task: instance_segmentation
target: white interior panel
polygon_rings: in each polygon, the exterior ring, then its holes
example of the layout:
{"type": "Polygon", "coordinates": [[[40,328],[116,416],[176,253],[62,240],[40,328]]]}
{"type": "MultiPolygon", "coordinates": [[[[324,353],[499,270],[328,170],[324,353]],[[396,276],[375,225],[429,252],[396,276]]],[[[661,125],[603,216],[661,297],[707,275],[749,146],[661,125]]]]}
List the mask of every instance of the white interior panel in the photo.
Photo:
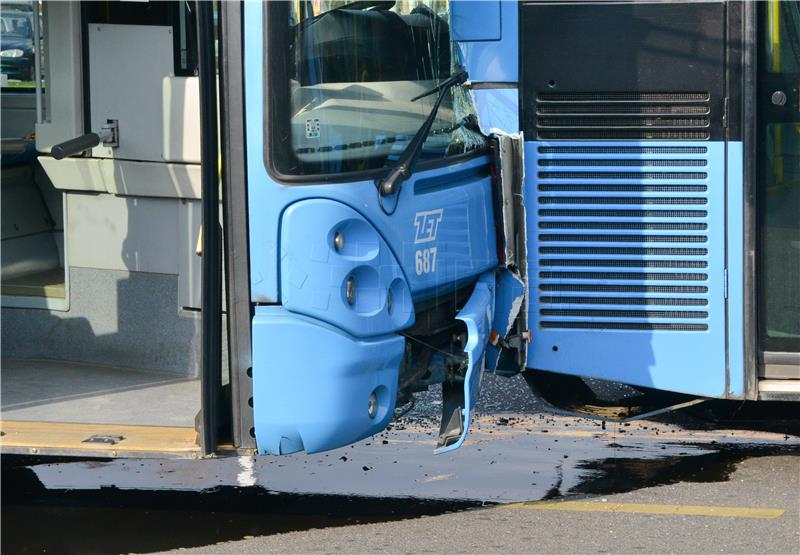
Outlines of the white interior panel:
{"type": "Polygon", "coordinates": [[[118,161],[104,160],[101,166],[106,185],[108,191],[120,195],[129,195],[180,198],[200,198],[201,192],[201,166],[197,164],[174,164],[151,162],[118,161]]]}
{"type": "Polygon", "coordinates": [[[91,24],[88,28],[91,122],[93,131],[99,130],[110,118],[119,122],[119,148],[96,147],[91,153],[96,157],[110,157],[134,160],[162,161],[162,81],[173,73],[173,45],[172,28],[167,26],[151,26],[104,24],[91,24]]]}
{"type": "Polygon", "coordinates": [[[81,5],[77,2],[44,2],[44,48],[46,93],[45,98],[45,122],[36,126],[36,146],[39,151],[48,153],[53,145],[83,134],[83,111],[81,53],[81,5]]]}
{"type": "Polygon", "coordinates": [[[201,148],[200,141],[200,114],[199,77],[165,77],[163,83],[163,157],[166,161],[177,162],[200,163],[201,148]]]}
{"type": "Polygon", "coordinates": [[[56,189],[82,191],[108,192],[120,195],[194,199],[200,199],[201,191],[201,168],[199,164],[179,164],[93,158],[68,158],[58,161],[49,157],[40,157],[39,161],[56,189]]]}
{"type": "Polygon", "coordinates": [[[101,192],[108,192],[101,169],[102,160],[85,158],[66,158],[60,161],[47,156],[40,156],[38,159],[42,167],[47,174],[56,189],[101,192]]]}
{"type": "Polygon", "coordinates": [[[181,247],[178,260],[179,277],[178,282],[178,298],[180,306],[184,307],[201,308],[201,257],[197,255],[195,249],[202,220],[202,203],[198,201],[186,201],[180,211],[181,220],[180,225],[180,243],[181,247]]]}
{"type": "Polygon", "coordinates": [[[190,245],[179,245],[181,235],[179,231],[180,209],[186,209],[184,204],[177,200],[125,197],[103,194],[99,195],[70,193],[66,195],[67,204],[66,239],[69,264],[74,266],[101,269],[122,270],[171,274],[178,274],[179,246],[186,250],[190,245]]]}

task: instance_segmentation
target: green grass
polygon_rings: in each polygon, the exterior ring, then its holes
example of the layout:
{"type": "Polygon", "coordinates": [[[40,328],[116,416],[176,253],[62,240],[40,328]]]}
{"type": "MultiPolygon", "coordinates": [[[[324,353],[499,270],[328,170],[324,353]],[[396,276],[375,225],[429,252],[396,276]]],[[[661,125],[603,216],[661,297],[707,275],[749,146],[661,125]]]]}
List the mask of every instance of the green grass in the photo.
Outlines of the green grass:
{"type": "Polygon", "coordinates": [[[7,84],[6,84],[4,88],[27,89],[35,89],[35,83],[33,80],[27,81],[23,81],[9,80],[7,84]]]}

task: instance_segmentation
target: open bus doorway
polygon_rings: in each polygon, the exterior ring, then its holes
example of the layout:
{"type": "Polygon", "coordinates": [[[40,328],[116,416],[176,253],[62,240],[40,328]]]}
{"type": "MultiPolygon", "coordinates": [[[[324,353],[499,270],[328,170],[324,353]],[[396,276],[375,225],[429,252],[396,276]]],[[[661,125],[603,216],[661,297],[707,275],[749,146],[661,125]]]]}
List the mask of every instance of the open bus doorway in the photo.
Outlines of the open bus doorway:
{"type": "MultiPolygon", "coordinates": [[[[200,455],[197,415],[201,412],[203,326],[200,243],[203,214],[201,174],[200,109],[195,3],[191,2],[147,3],[110,2],[70,3],[44,3],[45,84],[44,116],[36,124],[36,150],[27,163],[3,169],[3,246],[2,407],[4,442],[56,447],[59,453],[155,453],[178,456],[200,455]],[[6,222],[32,226],[41,213],[57,213],[42,199],[55,198],[64,216],[47,230],[62,244],[61,259],[51,270],[61,272],[59,287],[36,286],[25,271],[14,281],[8,246],[24,237],[7,235],[6,222]],[[54,146],[89,133],[99,133],[106,140],[59,157],[54,146]],[[8,187],[6,177],[16,172],[41,178],[17,181],[8,187]]],[[[39,251],[20,248],[18,264],[31,266],[39,251]]]]}

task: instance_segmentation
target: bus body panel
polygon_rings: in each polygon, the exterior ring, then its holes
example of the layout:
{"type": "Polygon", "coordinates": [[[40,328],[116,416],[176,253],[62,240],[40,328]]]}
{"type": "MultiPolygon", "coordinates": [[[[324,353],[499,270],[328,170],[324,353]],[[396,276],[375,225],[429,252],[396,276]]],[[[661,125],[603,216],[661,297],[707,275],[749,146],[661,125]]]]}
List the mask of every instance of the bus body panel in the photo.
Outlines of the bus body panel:
{"type": "Polygon", "coordinates": [[[328,322],[357,337],[365,337],[389,334],[410,327],[414,322],[414,310],[408,283],[394,255],[378,232],[358,213],[348,206],[326,199],[308,199],[290,205],[281,217],[280,252],[281,290],[282,304],[286,310],[328,322]]]}
{"type": "MultiPolygon", "coordinates": [[[[246,119],[251,300],[256,305],[253,323],[253,381],[254,432],[259,452],[280,453],[325,450],[350,443],[383,429],[392,416],[398,392],[398,374],[407,339],[399,335],[415,323],[415,303],[434,301],[474,285],[482,273],[492,277],[498,261],[492,198],[491,157],[487,154],[464,155],[436,169],[417,169],[394,197],[380,198],[374,178],[335,183],[314,177],[291,183],[282,182],[267,169],[265,158],[265,107],[269,105],[266,89],[281,83],[264,84],[265,4],[249,2],[244,4],[246,119]],[[380,412],[376,417],[367,413],[375,395],[380,412]],[[337,246],[337,234],[344,246],[337,246]]],[[[482,340],[469,338],[472,380],[464,384],[471,411],[478,390],[487,325],[481,325],[482,340]]]]}
{"type": "Polygon", "coordinates": [[[743,326],[743,166],[739,101],[742,41],[740,6],[724,2],[594,2],[576,4],[560,3],[523,4],[520,8],[520,120],[527,139],[525,155],[532,343],[528,355],[528,368],[602,379],[707,397],[744,398],[743,326]]]}
{"type": "Polygon", "coordinates": [[[726,155],[724,142],[538,142],[526,143],[529,242],[537,246],[529,250],[530,300],[530,326],[535,335],[527,357],[530,368],[611,380],[654,388],[715,397],[726,396],[725,337],[725,191],[726,155]],[[635,170],[620,180],[622,162],[634,165],[635,170]]]}
{"type": "Polygon", "coordinates": [[[489,134],[496,130],[511,134],[519,132],[519,103],[517,86],[506,88],[473,89],[473,92],[481,128],[484,133],[489,134]]]}
{"type": "Polygon", "coordinates": [[[256,440],[259,452],[277,455],[304,450],[309,453],[326,450],[349,444],[381,431],[391,419],[395,405],[398,371],[404,347],[404,339],[396,334],[366,340],[353,337],[326,323],[289,312],[277,306],[259,306],[253,321],[253,404],[256,440]]]}
{"type": "Polygon", "coordinates": [[[728,396],[734,398],[745,398],[745,385],[748,369],[745,362],[745,328],[744,324],[745,310],[744,259],[745,255],[744,208],[744,144],[740,141],[730,141],[726,144],[727,150],[727,184],[726,191],[727,225],[726,238],[727,258],[726,262],[727,296],[727,355],[728,377],[728,396]]]}
{"type": "Polygon", "coordinates": [[[514,83],[518,81],[518,2],[487,0],[489,1],[456,0],[451,3],[453,37],[458,45],[463,63],[469,72],[471,81],[489,83],[514,83]],[[499,26],[499,38],[491,40],[485,37],[492,36],[496,37],[499,26]]]}

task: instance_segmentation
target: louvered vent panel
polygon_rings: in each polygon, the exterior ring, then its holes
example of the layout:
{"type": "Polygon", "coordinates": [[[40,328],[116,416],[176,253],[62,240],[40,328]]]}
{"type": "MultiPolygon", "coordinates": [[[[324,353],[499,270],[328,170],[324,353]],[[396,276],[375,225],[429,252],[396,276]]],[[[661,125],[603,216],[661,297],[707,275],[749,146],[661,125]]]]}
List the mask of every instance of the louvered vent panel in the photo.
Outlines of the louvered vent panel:
{"type": "MultiPolygon", "coordinates": [[[[536,250],[532,267],[535,298],[532,303],[540,329],[601,330],[678,332],[707,330],[710,310],[711,259],[708,248],[711,202],[709,174],[715,171],[708,148],[701,146],[556,146],[551,143],[536,148],[535,211],[536,250]]],[[[650,96],[642,95],[642,103],[650,96]]]]}
{"type": "Polygon", "coordinates": [[[711,138],[712,115],[709,92],[573,92],[569,93],[537,93],[535,106],[537,138],[541,140],[707,140],[711,138]]]}

